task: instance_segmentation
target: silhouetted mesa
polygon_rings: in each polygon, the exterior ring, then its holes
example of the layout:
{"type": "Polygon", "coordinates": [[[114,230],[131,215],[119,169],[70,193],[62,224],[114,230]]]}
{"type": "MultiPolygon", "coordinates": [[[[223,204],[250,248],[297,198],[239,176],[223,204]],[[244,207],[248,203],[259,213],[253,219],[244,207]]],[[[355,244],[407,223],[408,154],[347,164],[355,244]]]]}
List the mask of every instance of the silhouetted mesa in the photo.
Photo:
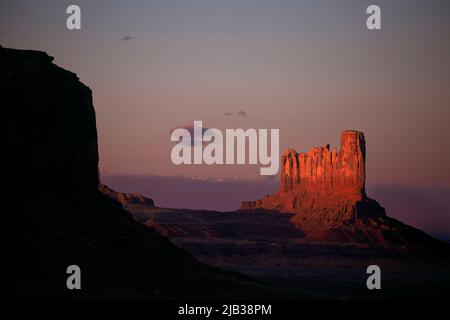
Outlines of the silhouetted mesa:
{"type": "Polygon", "coordinates": [[[2,88],[3,122],[5,155],[2,162],[5,167],[3,182],[7,187],[22,190],[25,182],[28,190],[35,192],[44,192],[56,189],[92,191],[98,188],[98,156],[95,112],[93,107],[91,90],[79,81],[77,75],[52,64],[53,58],[43,52],[0,48],[0,84],[2,88]]]}
{"type": "MultiPolygon", "coordinates": [[[[120,204],[99,192],[97,139],[95,117],[90,89],[81,83],[75,74],[61,68],[52,63],[53,58],[43,52],[0,48],[0,85],[2,97],[4,151],[1,162],[2,182],[5,186],[3,196],[11,206],[3,209],[3,235],[7,242],[2,253],[5,280],[4,291],[13,297],[30,298],[158,298],[219,298],[270,297],[283,295],[273,288],[256,282],[243,275],[223,271],[198,262],[189,253],[176,247],[151,229],[133,220],[129,212],[125,211],[120,204]],[[70,290],[66,287],[67,267],[75,264],[81,268],[81,290],[70,290]]],[[[140,203],[153,207],[153,201],[134,195],[119,195],[116,200],[122,203],[140,203]]]]}
{"type": "Polygon", "coordinates": [[[365,189],[365,173],[366,145],[364,133],[353,130],[346,130],[341,133],[341,145],[339,151],[335,149],[331,150],[328,144],[320,148],[314,148],[306,153],[298,153],[292,149],[285,150],[281,160],[281,167],[280,190],[276,193],[255,201],[244,201],[241,206],[241,210],[274,210],[287,213],[295,213],[291,220],[297,227],[303,231],[307,239],[316,240],[344,242],[362,242],[384,244],[426,244],[432,239],[422,232],[386,216],[385,210],[374,200],[366,196],[365,189]]]}

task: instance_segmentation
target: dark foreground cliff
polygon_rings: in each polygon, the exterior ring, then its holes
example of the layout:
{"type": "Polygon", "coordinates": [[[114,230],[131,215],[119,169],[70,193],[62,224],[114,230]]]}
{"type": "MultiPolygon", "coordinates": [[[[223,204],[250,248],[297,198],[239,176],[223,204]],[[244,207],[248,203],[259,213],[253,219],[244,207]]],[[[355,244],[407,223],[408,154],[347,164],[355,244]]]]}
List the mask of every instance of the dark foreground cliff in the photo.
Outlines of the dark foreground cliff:
{"type": "Polygon", "coordinates": [[[97,139],[95,116],[90,89],[81,83],[75,74],[58,67],[52,63],[53,58],[42,52],[0,48],[0,82],[2,106],[3,152],[1,163],[3,190],[2,228],[5,241],[2,263],[6,267],[4,291],[12,297],[54,298],[225,298],[283,296],[280,292],[235,273],[225,272],[198,262],[188,253],[178,248],[150,228],[135,222],[120,204],[99,192],[97,139]],[[68,290],[66,286],[66,268],[74,264],[81,268],[81,290],[68,290]]]}
{"type": "Polygon", "coordinates": [[[33,192],[60,189],[72,190],[95,191],[98,185],[98,156],[95,112],[93,107],[91,90],[79,81],[77,75],[65,70],[52,63],[53,58],[42,52],[0,48],[0,85],[2,89],[2,127],[4,140],[3,147],[6,152],[2,160],[5,187],[20,189],[26,186],[26,191],[33,192]]]}

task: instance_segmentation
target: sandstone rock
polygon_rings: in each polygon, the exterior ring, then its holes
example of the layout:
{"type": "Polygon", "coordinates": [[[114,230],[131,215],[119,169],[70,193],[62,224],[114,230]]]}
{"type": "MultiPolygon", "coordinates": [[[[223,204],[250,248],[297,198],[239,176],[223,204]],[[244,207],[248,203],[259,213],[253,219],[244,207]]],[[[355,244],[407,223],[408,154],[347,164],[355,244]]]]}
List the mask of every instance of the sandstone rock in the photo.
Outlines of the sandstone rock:
{"type": "Polygon", "coordinates": [[[102,184],[99,189],[104,194],[122,204],[122,206],[126,208],[127,206],[134,205],[140,205],[144,206],[148,208],[151,207],[155,207],[153,199],[148,198],[140,194],[136,193],[128,193],[118,192],[110,188],[103,184],[102,184]]]}
{"type": "MultiPolygon", "coordinates": [[[[289,213],[295,213],[291,220],[296,226],[302,229],[309,238],[323,240],[350,239],[356,237],[357,230],[361,230],[361,225],[379,225],[381,220],[386,216],[385,211],[376,201],[367,197],[365,191],[365,159],[366,145],[363,133],[353,130],[346,130],[341,133],[341,143],[340,150],[330,150],[329,144],[316,148],[312,148],[308,153],[298,153],[292,149],[285,150],[281,160],[281,167],[280,190],[276,193],[255,201],[246,201],[242,203],[241,210],[266,209],[289,213]]],[[[375,241],[373,233],[369,232],[358,236],[363,238],[368,237],[375,241]]]]}
{"type": "Polygon", "coordinates": [[[280,192],[287,192],[294,191],[326,194],[337,193],[345,197],[352,196],[363,197],[365,194],[365,141],[363,133],[358,131],[348,130],[341,133],[341,147],[339,153],[335,150],[331,150],[328,144],[320,148],[313,148],[307,153],[298,153],[292,149],[286,150],[281,160],[282,167],[280,192]]]}

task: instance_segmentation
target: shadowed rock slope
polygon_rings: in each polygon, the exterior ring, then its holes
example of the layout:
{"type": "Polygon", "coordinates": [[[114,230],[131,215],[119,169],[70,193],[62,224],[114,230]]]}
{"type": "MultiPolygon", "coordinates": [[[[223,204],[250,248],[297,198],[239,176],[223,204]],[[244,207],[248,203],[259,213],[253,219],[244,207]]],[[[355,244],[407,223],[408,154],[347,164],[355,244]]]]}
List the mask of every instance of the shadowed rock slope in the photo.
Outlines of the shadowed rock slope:
{"type": "MultiPolygon", "coordinates": [[[[90,89],[81,83],[75,74],[61,68],[52,63],[53,58],[42,52],[0,48],[0,84],[2,96],[4,151],[2,158],[2,170],[5,198],[9,204],[3,211],[3,232],[7,240],[2,260],[5,267],[6,291],[14,297],[63,298],[214,298],[232,298],[283,296],[278,291],[255,282],[236,273],[228,272],[199,263],[187,252],[177,248],[150,228],[134,221],[118,202],[99,192],[97,136],[95,116],[90,89]],[[69,291],[66,287],[66,268],[73,263],[81,268],[82,290],[69,291]]],[[[139,201],[131,198],[122,201],[139,201]]]]}

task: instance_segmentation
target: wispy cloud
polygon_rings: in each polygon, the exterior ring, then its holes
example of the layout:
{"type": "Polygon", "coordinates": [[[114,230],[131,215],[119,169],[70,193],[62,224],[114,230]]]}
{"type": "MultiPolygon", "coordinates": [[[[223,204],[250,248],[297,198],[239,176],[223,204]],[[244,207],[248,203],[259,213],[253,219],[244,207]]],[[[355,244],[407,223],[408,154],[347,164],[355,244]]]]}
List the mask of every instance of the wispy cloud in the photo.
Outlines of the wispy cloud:
{"type": "Polygon", "coordinates": [[[128,41],[134,39],[134,37],[128,35],[123,37],[119,40],[124,41],[128,41]]]}
{"type": "MultiPolygon", "coordinates": [[[[196,138],[194,135],[194,128],[193,123],[187,123],[189,124],[185,124],[177,126],[169,130],[169,133],[172,134],[172,132],[176,129],[185,129],[190,133],[191,137],[191,146],[193,146],[203,142],[201,137],[199,140],[197,136],[196,138]]],[[[202,127],[202,137],[209,128],[202,127]]],[[[185,143],[185,141],[182,142],[185,143]]]]}
{"type": "Polygon", "coordinates": [[[227,112],[226,111],[225,116],[238,116],[248,118],[248,115],[246,111],[242,110],[239,110],[235,112],[227,112]]]}
{"type": "Polygon", "coordinates": [[[254,180],[246,180],[238,178],[223,178],[197,177],[142,175],[117,175],[112,174],[102,176],[102,182],[114,189],[124,192],[137,192],[155,200],[155,202],[159,207],[174,208],[186,208],[228,211],[237,210],[243,200],[253,200],[261,198],[263,195],[272,193],[277,191],[279,187],[279,183],[277,179],[273,180],[262,179],[254,180]]]}
{"type": "MultiPolygon", "coordinates": [[[[180,128],[188,130],[191,134],[192,136],[194,133],[194,128],[193,123],[187,123],[182,125],[176,126],[169,131],[171,134],[175,129],[179,129],[180,128]]],[[[208,130],[208,128],[202,127],[202,134],[205,133],[206,130],[208,130]]]]}
{"type": "Polygon", "coordinates": [[[247,117],[249,116],[247,115],[246,111],[240,110],[241,111],[237,111],[236,115],[237,113],[238,116],[247,117]]]}

